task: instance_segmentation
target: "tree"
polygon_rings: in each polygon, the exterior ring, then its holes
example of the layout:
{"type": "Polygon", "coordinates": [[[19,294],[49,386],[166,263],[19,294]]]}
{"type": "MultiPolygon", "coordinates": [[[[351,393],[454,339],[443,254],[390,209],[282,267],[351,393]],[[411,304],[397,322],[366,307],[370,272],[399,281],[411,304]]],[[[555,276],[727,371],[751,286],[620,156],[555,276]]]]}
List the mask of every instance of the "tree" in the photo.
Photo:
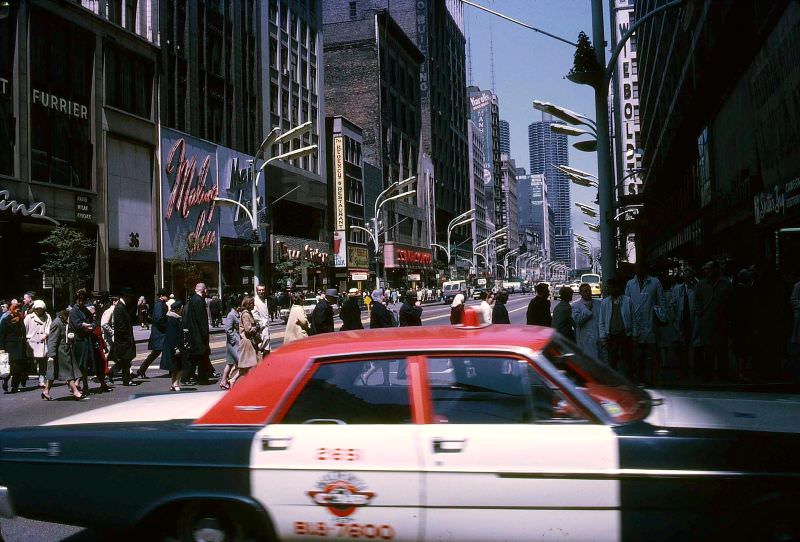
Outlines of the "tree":
{"type": "Polygon", "coordinates": [[[598,73],[601,69],[597,62],[595,47],[592,44],[590,39],[585,32],[582,31],[579,33],[577,46],[574,55],[574,65],[570,71],[570,75],[574,75],[580,73],[585,74],[598,73]]]}
{"type": "Polygon", "coordinates": [[[53,277],[56,289],[66,289],[69,299],[72,299],[72,295],[76,288],[84,285],[93,278],[93,273],[90,265],[95,248],[95,241],[87,237],[80,231],[64,226],[58,226],[52,230],[48,236],[38,243],[43,247],[42,256],[44,263],[36,270],[47,276],[53,277]]]}

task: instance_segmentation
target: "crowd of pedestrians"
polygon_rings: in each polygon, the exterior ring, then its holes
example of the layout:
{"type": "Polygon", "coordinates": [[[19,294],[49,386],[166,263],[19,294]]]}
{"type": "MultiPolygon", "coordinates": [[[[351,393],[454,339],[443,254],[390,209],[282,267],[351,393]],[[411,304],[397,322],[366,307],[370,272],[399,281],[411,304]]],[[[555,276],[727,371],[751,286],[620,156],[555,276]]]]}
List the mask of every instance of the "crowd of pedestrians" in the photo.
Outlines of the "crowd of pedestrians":
{"type": "Polygon", "coordinates": [[[776,274],[767,267],[742,269],[734,275],[723,273],[723,266],[711,260],[702,267],[699,281],[691,268],[684,268],[672,279],[666,276],[653,276],[644,264],[637,265],[634,277],[626,282],[616,279],[608,280],[602,300],[593,299],[589,284],[580,285],[578,301],[572,301],[574,294],[570,287],[562,287],[558,293],[558,304],[550,312],[549,287],[545,284],[538,284],[527,311],[527,324],[553,327],[562,335],[575,341],[583,351],[622,371],[634,381],[652,385],[658,384],[664,367],[676,368],[680,379],[696,378],[702,381],[770,379],[791,372],[796,379],[800,374],[800,281],[795,284],[790,294],[782,288],[776,274]]]}

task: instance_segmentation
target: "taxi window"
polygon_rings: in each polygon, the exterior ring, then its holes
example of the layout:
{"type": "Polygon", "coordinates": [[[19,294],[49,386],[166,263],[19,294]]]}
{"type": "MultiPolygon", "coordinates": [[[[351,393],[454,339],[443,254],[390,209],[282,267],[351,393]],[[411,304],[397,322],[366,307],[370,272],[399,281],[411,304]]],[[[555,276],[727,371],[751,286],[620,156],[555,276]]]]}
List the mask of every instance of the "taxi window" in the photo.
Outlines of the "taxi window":
{"type": "Polygon", "coordinates": [[[520,424],[583,420],[581,415],[558,390],[546,384],[527,362],[511,358],[491,357],[428,358],[428,374],[435,419],[439,423],[464,424],[520,424]]]}
{"type": "Polygon", "coordinates": [[[405,372],[405,360],[391,359],[375,359],[377,360],[339,362],[319,364],[282,420],[283,424],[324,423],[357,424],[403,424],[412,422],[408,383],[405,372]]]}

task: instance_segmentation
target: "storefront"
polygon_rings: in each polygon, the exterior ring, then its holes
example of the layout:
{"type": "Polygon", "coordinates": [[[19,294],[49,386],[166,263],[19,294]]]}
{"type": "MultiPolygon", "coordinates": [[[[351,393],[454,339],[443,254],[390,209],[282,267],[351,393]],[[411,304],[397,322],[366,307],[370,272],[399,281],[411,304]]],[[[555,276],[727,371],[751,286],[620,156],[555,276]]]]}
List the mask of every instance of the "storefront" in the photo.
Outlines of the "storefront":
{"type": "Polygon", "coordinates": [[[416,288],[433,286],[434,282],[432,250],[420,247],[416,247],[390,242],[384,245],[384,265],[389,286],[395,288],[416,288]]]}
{"type": "Polygon", "coordinates": [[[800,273],[800,176],[784,184],[778,185],[769,190],[757,194],[754,198],[754,220],[765,257],[777,264],[781,271],[785,272],[794,277],[800,273]]]}

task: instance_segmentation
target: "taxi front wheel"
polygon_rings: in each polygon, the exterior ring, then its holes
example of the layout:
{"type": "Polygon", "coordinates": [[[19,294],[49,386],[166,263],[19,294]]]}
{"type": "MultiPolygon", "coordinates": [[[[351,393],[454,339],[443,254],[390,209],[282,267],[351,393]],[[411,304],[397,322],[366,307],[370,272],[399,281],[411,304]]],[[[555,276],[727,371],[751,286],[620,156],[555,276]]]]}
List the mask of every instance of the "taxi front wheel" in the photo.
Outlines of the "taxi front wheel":
{"type": "Polygon", "coordinates": [[[190,502],[181,507],[178,512],[175,525],[175,534],[177,539],[182,542],[258,542],[272,540],[258,527],[261,523],[255,517],[254,513],[234,504],[218,502],[190,502]]]}

